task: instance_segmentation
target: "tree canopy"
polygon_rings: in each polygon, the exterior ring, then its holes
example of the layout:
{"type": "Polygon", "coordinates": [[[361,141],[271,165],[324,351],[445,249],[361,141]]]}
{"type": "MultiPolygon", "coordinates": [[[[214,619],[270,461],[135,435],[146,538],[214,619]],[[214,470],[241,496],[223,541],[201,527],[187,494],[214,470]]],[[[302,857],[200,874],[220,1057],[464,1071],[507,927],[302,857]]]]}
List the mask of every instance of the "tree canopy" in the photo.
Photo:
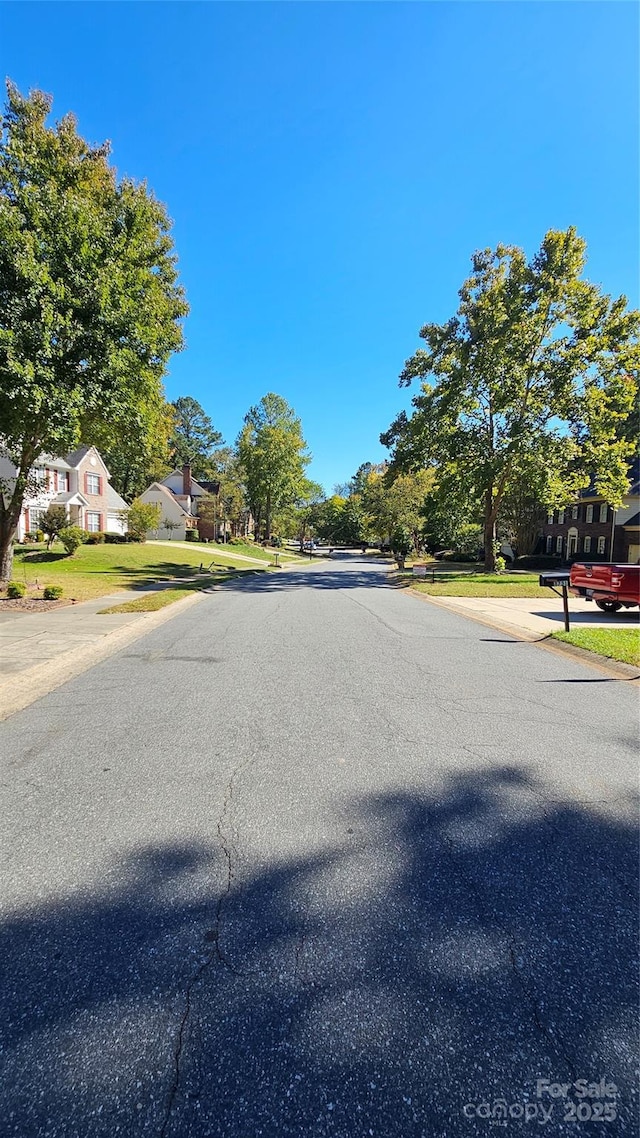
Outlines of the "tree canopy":
{"type": "Polygon", "coordinates": [[[190,396],[182,396],[171,404],[175,420],[169,443],[173,458],[174,465],[180,467],[187,463],[191,465],[194,477],[207,478],[211,476],[216,448],[222,444],[223,438],[220,432],[216,430],[211,419],[197,400],[190,396]]]}
{"type": "Polygon", "coordinates": [[[624,432],[637,390],[639,313],[628,310],[625,296],[613,300],[581,277],[586,261],[586,243],[571,229],[547,232],[540,249],[529,262],[520,248],[503,245],[474,254],[471,275],[462,286],[457,314],[443,324],[426,324],[419,333],[427,345],[408,359],[399,379],[402,386],[421,379],[421,392],[413,398],[413,414],[401,413],[380,440],[392,450],[392,468],[401,471],[431,467],[436,473],[438,492],[446,499],[472,498],[482,504],[486,569],[494,569],[496,526],[504,496],[529,467],[544,471],[543,502],[563,504],[594,475],[597,489],[613,505],[619,504],[626,490],[628,461],[632,447],[624,432]]]}
{"type": "Polygon", "coordinates": [[[248,500],[255,521],[257,533],[264,532],[265,539],[270,537],[274,511],[300,500],[304,479],[304,472],[310,458],[302,432],[301,421],[283,397],[273,393],[269,393],[247,413],[237,444],[238,459],[243,472],[248,500]]]}
{"type": "Polygon", "coordinates": [[[11,545],[33,465],[39,453],[63,454],[75,448],[83,437],[103,446],[124,435],[145,445],[154,416],[163,403],[162,380],[170,354],[182,347],[181,321],[188,309],[178,279],[167,212],[146,187],[127,178],[118,179],[109,162],[109,145],[92,146],[79,136],[73,116],[68,114],[52,127],[47,125],[52,99],[38,90],[24,98],[10,82],[0,137],[0,416],[3,450],[19,470],[16,479],[4,484],[0,498],[0,532],[1,576],[6,579],[11,569],[11,545]]]}

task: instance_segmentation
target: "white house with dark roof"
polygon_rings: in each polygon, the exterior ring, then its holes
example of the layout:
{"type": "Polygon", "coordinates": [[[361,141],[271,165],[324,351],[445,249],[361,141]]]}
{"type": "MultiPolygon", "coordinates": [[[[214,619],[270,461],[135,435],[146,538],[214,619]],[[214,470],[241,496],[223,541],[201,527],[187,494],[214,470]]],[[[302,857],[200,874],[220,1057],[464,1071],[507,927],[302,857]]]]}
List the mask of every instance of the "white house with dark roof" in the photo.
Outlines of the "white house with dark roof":
{"type": "MultiPolygon", "coordinates": [[[[190,465],[185,464],[182,469],[172,471],[163,480],[152,483],[140,496],[142,503],[159,504],[161,509],[160,525],[157,530],[149,531],[148,536],[161,539],[170,538],[184,540],[188,530],[204,529],[203,523],[198,520],[198,504],[200,499],[207,495],[218,495],[221,483],[209,480],[200,482],[193,478],[190,465]]],[[[222,519],[214,524],[210,523],[206,526],[208,537],[221,536],[227,525],[222,519]]]]}
{"type": "MultiPolygon", "coordinates": [[[[25,534],[38,531],[40,519],[50,505],[63,505],[67,511],[70,523],[90,532],[124,533],[127,526],[122,512],[127,510],[127,504],[110,484],[110,474],[99,452],[95,447],[84,445],[63,457],[40,454],[31,472],[35,485],[24,502],[17,533],[18,540],[24,540],[25,534]]],[[[0,478],[9,482],[17,475],[16,467],[7,457],[0,455],[0,478]]]]}

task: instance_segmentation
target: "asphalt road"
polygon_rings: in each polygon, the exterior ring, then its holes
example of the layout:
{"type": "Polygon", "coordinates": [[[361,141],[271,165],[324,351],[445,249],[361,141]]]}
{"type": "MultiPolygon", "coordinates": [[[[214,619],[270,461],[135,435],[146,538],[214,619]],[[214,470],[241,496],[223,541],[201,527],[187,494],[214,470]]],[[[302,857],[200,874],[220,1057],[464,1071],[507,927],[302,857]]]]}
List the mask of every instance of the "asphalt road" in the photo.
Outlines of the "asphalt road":
{"type": "Polygon", "coordinates": [[[637,686],[476,624],[391,587],[384,566],[355,556],[237,581],[0,725],[3,798],[0,1032],[2,1036],[1,1138],[130,1136],[256,1138],[406,1138],[492,1134],[505,1113],[507,1133],[614,1135],[637,1133],[637,999],[637,686]]]}

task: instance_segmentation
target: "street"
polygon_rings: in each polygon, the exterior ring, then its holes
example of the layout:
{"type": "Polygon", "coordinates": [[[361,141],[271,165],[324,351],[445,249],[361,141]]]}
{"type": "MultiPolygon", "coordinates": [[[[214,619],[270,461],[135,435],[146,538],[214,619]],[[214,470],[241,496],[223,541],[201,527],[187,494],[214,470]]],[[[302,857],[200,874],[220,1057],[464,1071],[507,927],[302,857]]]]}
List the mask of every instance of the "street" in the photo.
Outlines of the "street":
{"type": "Polygon", "coordinates": [[[90,1138],[151,1134],[159,1138],[361,1138],[408,1138],[491,1134],[497,1121],[512,1133],[631,1135],[637,1133],[637,685],[480,625],[394,588],[381,561],[347,556],[229,582],[174,619],[0,724],[3,777],[1,1138],[90,1138]]]}

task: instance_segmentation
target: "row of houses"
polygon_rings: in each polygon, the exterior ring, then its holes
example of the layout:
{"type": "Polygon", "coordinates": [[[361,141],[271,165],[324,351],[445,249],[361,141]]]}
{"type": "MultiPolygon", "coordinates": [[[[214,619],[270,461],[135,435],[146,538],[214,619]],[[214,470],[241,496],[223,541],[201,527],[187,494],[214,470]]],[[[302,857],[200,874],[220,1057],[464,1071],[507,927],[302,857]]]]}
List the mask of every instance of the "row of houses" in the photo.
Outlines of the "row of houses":
{"type": "MultiPolygon", "coordinates": [[[[38,530],[40,517],[50,505],[63,505],[67,510],[69,521],[87,531],[123,534],[126,530],[126,503],[110,484],[110,474],[98,450],[92,446],[83,446],[63,458],[41,455],[33,471],[36,486],[24,504],[18,528],[18,540],[38,530]]],[[[621,507],[615,511],[590,487],[581,492],[574,503],[565,508],[549,512],[538,543],[536,552],[557,556],[565,563],[580,559],[640,563],[640,458],[630,466],[630,487],[621,507]]],[[[140,497],[143,502],[160,505],[160,525],[149,537],[185,539],[188,531],[193,530],[204,540],[222,538],[229,527],[223,519],[199,517],[199,504],[205,496],[219,495],[219,482],[194,479],[188,464],[180,470],[174,470],[162,480],[153,482],[140,497]]],[[[0,478],[10,480],[17,472],[8,459],[0,457],[0,478]]],[[[251,529],[251,518],[247,515],[245,533],[251,529]]]]}
{"type": "MultiPolygon", "coordinates": [[[[20,542],[38,531],[42,516],[50,506],[65,506],[70,523],[90,532],[124,534],[127,528],[126,513],[128,505],[111,484],[111,476],[99,451],[94,446],[83,446],[63,457],[41,455],[32,471],[32,487],[24,503],[18,525],[17,538],[20,542]]],[[[221,538],[229,525],[222,520],[198,518],[198,503],[206,495],[218,495],[220,486],[219,482],[193,479],[189,465],[185,465],[181,471],[174,470],[161,481],[152,483],[140,497],[144,503],[160,504],[160,526],[149,537],[185,539],[188,530],[197,530],[201,539],[221,538]]],[[[9,482],[16,477],[16,467],[8,458],[0,456],[0,479],[9,482]]]]}

